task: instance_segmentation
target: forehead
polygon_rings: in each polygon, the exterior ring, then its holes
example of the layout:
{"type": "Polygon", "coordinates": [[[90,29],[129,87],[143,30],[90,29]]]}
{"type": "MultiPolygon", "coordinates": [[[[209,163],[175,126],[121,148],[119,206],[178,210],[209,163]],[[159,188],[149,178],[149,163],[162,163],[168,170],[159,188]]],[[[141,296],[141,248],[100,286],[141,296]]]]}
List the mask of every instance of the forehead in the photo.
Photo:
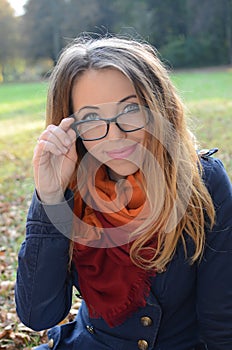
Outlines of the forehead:
{"type": "Polygon", "coordinates": [[[128,96],[133,95],[137,95],[134,87],[130,80],[122,73],[118,70],[109,68],[109,69],[94,70],[90,69],[85,72],[78,78],[73,87],[72,94],[72,100],[74,109],[76,110],[88,105],[96,105],[108,103],[117,102],[128,96]]]}

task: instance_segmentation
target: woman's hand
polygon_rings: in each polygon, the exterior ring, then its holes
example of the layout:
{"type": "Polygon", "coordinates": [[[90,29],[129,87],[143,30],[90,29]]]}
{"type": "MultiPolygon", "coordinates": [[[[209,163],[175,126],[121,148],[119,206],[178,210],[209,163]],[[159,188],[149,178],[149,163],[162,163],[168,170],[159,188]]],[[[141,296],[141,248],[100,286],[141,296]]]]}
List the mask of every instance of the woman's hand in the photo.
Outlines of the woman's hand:
{"type": "Polygon", "coordinates": [[[64,118],[58,127],[52,124],[45,129],[39,138],[37,146],[35,147],[33,161],[35,185],[38,194],[42,202],[49,204],[55,204],[61,202],[64,197],[64,193],[69,183],[77,162],[77,156],[75,144],[76,138],[76,134],[70,127],[73,121],[73,118],[64,118]]]}

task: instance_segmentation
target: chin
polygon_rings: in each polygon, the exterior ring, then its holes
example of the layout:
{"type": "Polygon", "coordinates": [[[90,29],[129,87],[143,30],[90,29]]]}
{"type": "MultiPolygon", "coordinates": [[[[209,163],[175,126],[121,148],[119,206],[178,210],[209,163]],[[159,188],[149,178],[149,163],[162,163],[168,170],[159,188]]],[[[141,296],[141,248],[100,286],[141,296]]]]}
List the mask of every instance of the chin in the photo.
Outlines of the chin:
{"type": "Polygon", "coordinates": [[[108,166],[110,172],[113,172],[116,176],[121,177],[126,177],[126,176],[134,174],[139,169],[138,166],[128,161],[126,161],[126,164],[122,164],[124,163],[120,160],[119,160],[118,164],[111,164],[114,163],[110,161],[105,164],[108,166]]]}

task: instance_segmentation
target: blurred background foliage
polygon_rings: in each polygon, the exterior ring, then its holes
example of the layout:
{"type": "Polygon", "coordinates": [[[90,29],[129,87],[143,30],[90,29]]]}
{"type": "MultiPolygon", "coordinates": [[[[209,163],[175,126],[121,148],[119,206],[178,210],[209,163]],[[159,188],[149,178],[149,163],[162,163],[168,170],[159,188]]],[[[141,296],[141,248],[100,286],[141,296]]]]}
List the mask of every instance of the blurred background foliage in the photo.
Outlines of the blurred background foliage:
{"type": "Polygon", "coordinates": [[[13,10],[7,0],[0,0],[0,81],[13,81],[17,80],[30,81],[43,77],[54,64],[61,50],[68,42],[84,32],[91,32],[95,35],[104,35],[108,33],[115,33],[123,35],[128,35],[148,41],[156,47],[167,64],[174,68],[183,68],[228,65],[232,65],[232,0],[132,0],[94,0],[90,1],[82,0],[28,0],[24,8],[25,12],[20,16],[15,16],[13,10]]]}

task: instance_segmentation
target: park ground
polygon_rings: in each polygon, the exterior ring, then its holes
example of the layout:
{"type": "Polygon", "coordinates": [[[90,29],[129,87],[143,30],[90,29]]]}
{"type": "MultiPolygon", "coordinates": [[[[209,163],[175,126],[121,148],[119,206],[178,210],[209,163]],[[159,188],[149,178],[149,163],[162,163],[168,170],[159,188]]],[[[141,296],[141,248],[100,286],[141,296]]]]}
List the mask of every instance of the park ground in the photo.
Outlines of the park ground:
{"type": "MultiPolygon", "coordinates": [[[[28,350],[42,342],[46,342],[46,331],[40,332],[34,332],[23,325],[17,318],[14,301],[14,288],[17,265],[17,254],[24,237],[26,215],[33,190],[32,166],[31,161],[35,145],[38,137],[45,125],[44,117],[45,113],[47,82],[36,82],[34,83],[13,83],[0,85],[0,270],[1,274],[0,281],[0,350],[12,350],[21,349],[28,350]]],[[[200,148],[209,148],[218,147],[219,151],[217,155],[223,162],[232,180],[232,68],[224,67],[220,69],[212,69],[185,71],[179,71],[170,75],[179,92],[186,106],[186,111],[191,129],[196,134],[200,144],[200,148]]],[[[79,305],[79,300],[74,298],[74,303],[69,315],[65,322],[72,320],[76,313],[79,305]]]]}

